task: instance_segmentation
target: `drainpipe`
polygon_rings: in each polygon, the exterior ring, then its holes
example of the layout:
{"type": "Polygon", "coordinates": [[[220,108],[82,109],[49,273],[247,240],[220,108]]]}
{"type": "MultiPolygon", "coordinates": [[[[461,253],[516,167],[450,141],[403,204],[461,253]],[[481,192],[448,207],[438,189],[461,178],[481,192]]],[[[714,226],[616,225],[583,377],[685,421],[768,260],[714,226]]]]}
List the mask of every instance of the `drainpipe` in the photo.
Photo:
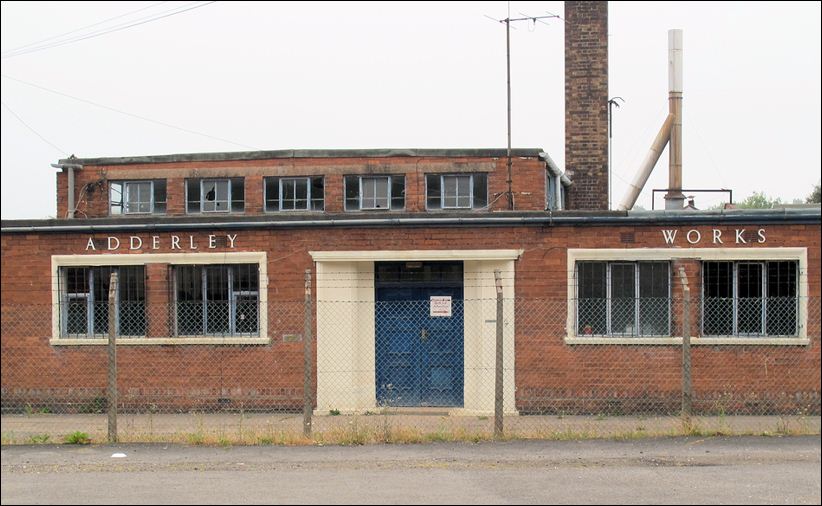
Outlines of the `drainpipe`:
{"type": "Polygon", "coordinates": [[[75,198],[74,194],[75,188],[74,169],[82,169],[82,164],[75,164],[67,163],[63,164],[57,163],[59,164],[51,164],[52,167],[68,171],[68,191],[67,212],[66,219],[73,219],[75,211],[75,198]]]}

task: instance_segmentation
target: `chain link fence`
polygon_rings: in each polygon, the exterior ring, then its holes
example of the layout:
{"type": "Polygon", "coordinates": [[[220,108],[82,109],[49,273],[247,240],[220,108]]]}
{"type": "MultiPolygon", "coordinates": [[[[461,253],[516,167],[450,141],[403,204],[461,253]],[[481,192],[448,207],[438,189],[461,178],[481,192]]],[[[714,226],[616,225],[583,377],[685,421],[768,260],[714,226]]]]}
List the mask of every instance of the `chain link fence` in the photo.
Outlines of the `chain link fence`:
{"type": "Polygon", "coordinates": [[[816,297],[733,298],[631,297],[560,299],[516,298],[464,298],[453,292],[393,292],[391,301],[369,297],[359,300],[261,300],[257,293],[234,293],[230,300],[172,302],[153,300],[104,302],[66,296],[58,305],[2,305],[2,392],[3,434],[34,434],[41,431],[87,430],[102,437],[106,411],[115,406],[120,440],[206,440],[210,429],[246,442],[311,440],[353,442],[505,437],[622,436],[677,433],[683,427],[744,433],[818,429],[820,410],[820,299],[816,297]],[[107,382],[112,371],[107,345],[110,333],[116,335],[116,407],[107,382]]]}

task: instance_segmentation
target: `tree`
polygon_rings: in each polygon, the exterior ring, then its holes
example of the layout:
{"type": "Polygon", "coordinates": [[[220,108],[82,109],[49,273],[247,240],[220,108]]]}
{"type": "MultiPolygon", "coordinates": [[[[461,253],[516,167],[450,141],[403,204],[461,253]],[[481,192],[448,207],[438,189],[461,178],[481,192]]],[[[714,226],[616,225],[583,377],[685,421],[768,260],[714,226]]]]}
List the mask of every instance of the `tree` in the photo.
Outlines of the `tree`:
{"type": "Polygon", "coordinates": [[[817,204],[822,203],[822,195],[820,195],[820,183],[816,184],[813,191],[806,200],[807,203],[815,203],[817,204]]]}
{"type": "Polygon", "coordinates": [[[737,208],[746,209],[769,209],[784,202],[779,198],[772,199],[763,192],[754,192],[753,194],[737,204],[737,208]]]}

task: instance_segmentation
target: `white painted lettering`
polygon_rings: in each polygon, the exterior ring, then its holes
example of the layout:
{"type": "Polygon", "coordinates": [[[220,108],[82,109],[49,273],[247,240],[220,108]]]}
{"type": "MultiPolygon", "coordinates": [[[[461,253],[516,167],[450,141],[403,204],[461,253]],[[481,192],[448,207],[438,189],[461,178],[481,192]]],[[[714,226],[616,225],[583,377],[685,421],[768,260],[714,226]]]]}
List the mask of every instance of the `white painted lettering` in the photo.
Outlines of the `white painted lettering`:
{"type": "Polygon", "coordinates": [[[111,236],[110,235],[107,239],[108,250],[115,250],[119,248],[120,244],[120,242],[118,238],[111,236]],[[116,246],[112,246],[112,240],[116,242],[116,246]]]}
{"type": "Polygon", "coordinates": [[[662,231],[666,244],[674,244],[675,239],[678,232],[677,230],[662,230],[662,231]]]}
{"type": "Polygon", "coordinates": [[[139,250],[142,246],[142,240],[140,237],[136,236],[131,236],[130,239],[130,249],[133,250],[139,250]],[[135,247],[135,240],[137,241],[137,245],[135,247]]]}
{"type": "Polygon", "coordinates": [[[155,249],[159,249],[159,236],[152,236],[152,249],[157,250],[155,249]]]}
{"type": "Polygon", "coordinates": [[[237,236],[237,234],[235,234],[232,236],[231,234],[227,234],[227,237],[230,243],[230,248],[234,248],[234,242],[237,236]]]}
{"type": "Polygon", "coordinates": [[[736,229],[736,243],[738,244],[742,243],[743,244],[747,244],[743,236],[744,232],[745,234],[745,229],[736,229]]]}
{"type": "Polygon", "coordinates": [[[171,237],[171,249],[181,249],[179,244],[179,240],[180,240],[179,236],[173,235],[171,237]]]}
{"type": "Polygon", "coordinates": [[[89,237],[86,249],[87,252],[89,249],[94,250],[96,251],[96,247],[95,247],[93,239],[90,237],[89,237]]]}
{"type": "Polygon", "coordinates": [[[209,235],[209,248],[212,249],[216,248],[216,236],[214,235],[209,235]]]}
{"type": "Polygon", "coordinates": [[[695,244],[698,243],[701,239],[701,234],[698,230],[694,229],[689,231],[688,232],[686,237],[687,241],[691,244],[695,244]],[[696,234],[696,239],[692,241],[692,234],[696,234]]]}
{"type": "Polygon", "coordinates": [[[198,249],[194,242],[194,240],[193,236],[189,236],[190,240],[190,249],[194,250],[198,249]]]}
{"type": "Polygon", "coordinates": [[[723,240],[722,242],[721,237],[722,233],[721,230],[715,229],[713,229],[713,243],[716,244],[723,244],[723,240]]]}
{"type": "Polygon", "coordinates": [[[757,242],[761,244],[766,242],[765,229],[759,229],[758,232],[758,236],[759,238],[757,242]]]}

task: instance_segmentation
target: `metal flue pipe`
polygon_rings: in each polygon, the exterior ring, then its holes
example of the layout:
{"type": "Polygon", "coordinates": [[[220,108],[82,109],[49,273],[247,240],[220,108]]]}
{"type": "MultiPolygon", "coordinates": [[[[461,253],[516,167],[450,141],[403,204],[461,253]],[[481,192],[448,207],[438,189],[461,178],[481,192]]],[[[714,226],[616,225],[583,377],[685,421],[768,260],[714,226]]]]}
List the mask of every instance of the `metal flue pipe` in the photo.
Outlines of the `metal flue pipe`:
{"type": "Polygon", "coordinates": [[[670,137],[669,160],[669,179],[668,192],[665,196],[665,210],[671,210],[683,209],[685,197],[682,193],[682,122],[683,60],[682,56],[683,38],[682,29],[673,29],[668,31],[669,51],[669,114],[674,116],[670,137]]]}
{"type": "Polygon", "coordinates": [[[665,120],[660,130],[656,136],[649,151],[643,161],[640,167],[617,209],[620,210],[629,210],[633,208],[652,171],[660,157],[670,137],[675,118],[670,113],[665,120]]]}

